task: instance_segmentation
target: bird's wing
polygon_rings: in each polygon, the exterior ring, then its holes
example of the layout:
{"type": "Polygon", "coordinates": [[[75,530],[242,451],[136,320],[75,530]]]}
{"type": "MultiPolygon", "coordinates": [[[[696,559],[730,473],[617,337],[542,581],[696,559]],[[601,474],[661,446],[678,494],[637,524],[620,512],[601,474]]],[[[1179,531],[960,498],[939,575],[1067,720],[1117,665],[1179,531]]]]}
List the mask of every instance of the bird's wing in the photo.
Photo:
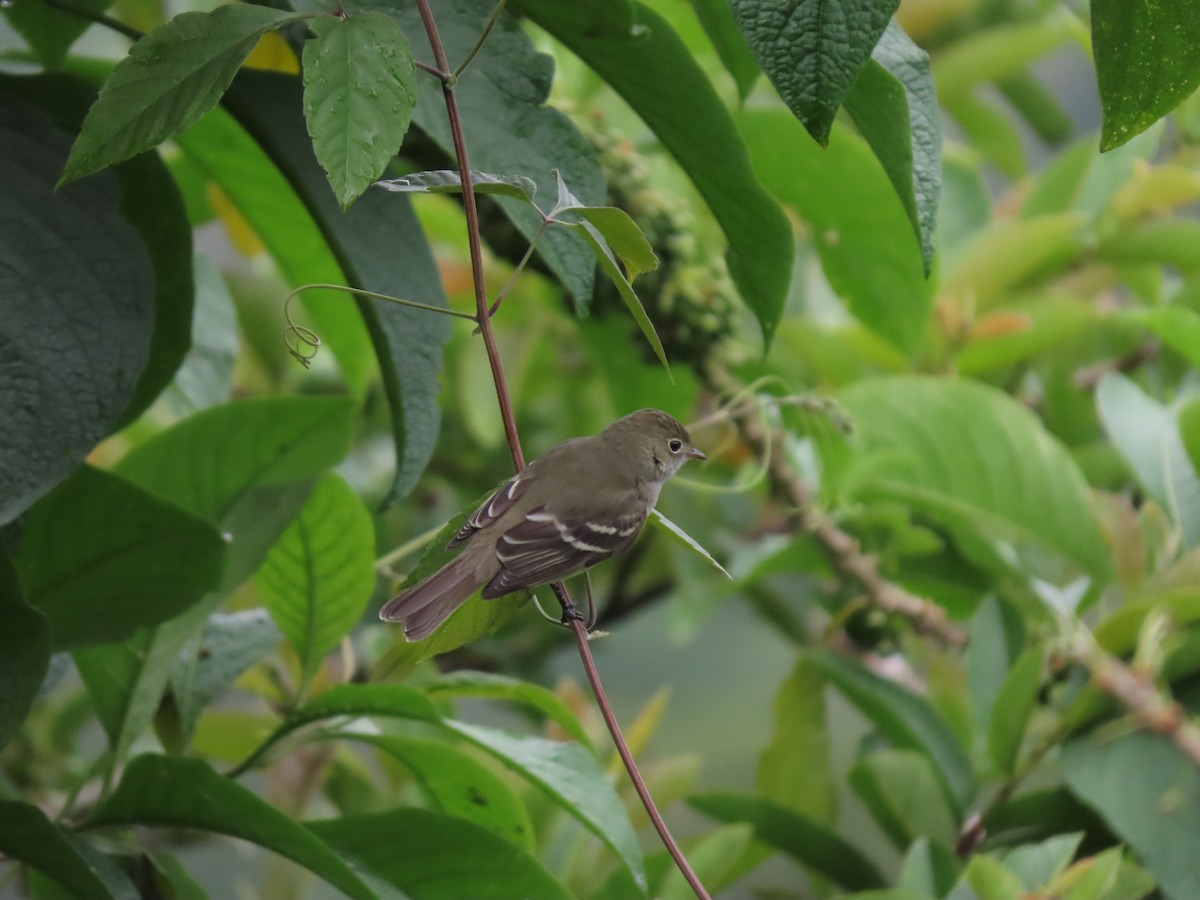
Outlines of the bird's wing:
{"type": "Polygon", "coordinates": [[[634,542],[646,518],[644,513],[619,514],[590,520],[564,521],[542,507],[537,507],[498,538],[494,548],[502,570],[483,588],[482,597],[490,599],[521,589],[560,580],[624,550],[634,542]]]}
{"type": "Polygon", "coordinates": [[[472,515],[447,545],[447,549],[452,549],[461,545],[479,530],[491,524],[507,512],[524,493],[530,483],[529,468],[515,475],[499,487],[472,515]]]}

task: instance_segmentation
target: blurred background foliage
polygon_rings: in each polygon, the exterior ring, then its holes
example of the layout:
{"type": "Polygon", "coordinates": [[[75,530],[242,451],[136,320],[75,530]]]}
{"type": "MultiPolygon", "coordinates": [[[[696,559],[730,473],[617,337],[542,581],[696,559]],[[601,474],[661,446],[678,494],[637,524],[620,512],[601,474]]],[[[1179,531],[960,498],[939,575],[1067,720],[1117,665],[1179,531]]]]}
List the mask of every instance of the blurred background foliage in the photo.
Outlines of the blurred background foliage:
{"type": "MultiPolygon", "coordinates": [[[[499,174],[528,172],[553,197],[552,165],[587,204],[620,206],[640,226],[660,264],[633,282],[672,364],[667,375],[611,285],[566,238],[532,259],[492,320],[527,456],[649,405],[685,420],[711,460],[672,482],[659,505],[732,573],[727,581],[697,555],[650,528],[632,552],[593,571],[599,667],[649,784],[709,889],[724,898],[1186,898],[1197,884],[1200,665],[1200,407],[1195,398],[1200,342],[1200,133],[1194,12],[1181,0],[1134,11],[1043,0],[903,0],[888,35],[926,50],[889,67],[913,115],[895,135],[872,132],[871,42],[854,62],[843,114],[793,103],[754,21],[768,4],[670,0],[572,7],[515,2],[461,83],[473,167],[499,174]],[[603,30],[627,12],[622,45],[603,30]]],[[[223,105],[154,150],[51,195],[92,94],[130,45],[113,25],[145,31],[209,3],[18,1],[1,5],[3,186],[16,211],[0,229],[8,271],[0,298],[0,388],[10,442],[0,561],[0,740],[0,895],[48,897],[685,897],[689,891],[655,842],[586,693],[569,636],[516,601],[415,648],[374,617],[438,532],[512,471],[487,359],[470,323],[314,291],[292,309],[328,345],[304,368],[287,353],[282,298],[305,282],[345,283],[475,311],[462,205],[457,196],[365,194],[343,219],[308,152],[296,83],[305,25],[288,20],[260,37],[223,105]],[[19,362],[29,347],[74,399],[32,408],[19,362]]],[[[414,123],[387,175],[452,168],[437,81],[419,71],[414,123]]],[[[511,200],[481,199],[488,298],[507,284],[532,234],[511,200]]],[[[493,5],[459,0],[432,5],[449,41],[469,47],[493,5]]],[[[429,50],[412,4],[346,6],[387,10],[424,60],[429,50]]]]}

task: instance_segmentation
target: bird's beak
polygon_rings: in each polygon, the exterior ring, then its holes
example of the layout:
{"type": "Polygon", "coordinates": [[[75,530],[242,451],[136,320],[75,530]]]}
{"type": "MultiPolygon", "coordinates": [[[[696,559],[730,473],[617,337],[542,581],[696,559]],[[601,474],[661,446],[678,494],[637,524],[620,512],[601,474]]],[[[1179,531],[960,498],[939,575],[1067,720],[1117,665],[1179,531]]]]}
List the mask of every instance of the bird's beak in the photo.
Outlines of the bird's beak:
{"type": "Polygon", "coordinates": [[[688,458],[699,460],[705,460],[706,456],[702,451],[692,446],[687,453],[688,458]]]}

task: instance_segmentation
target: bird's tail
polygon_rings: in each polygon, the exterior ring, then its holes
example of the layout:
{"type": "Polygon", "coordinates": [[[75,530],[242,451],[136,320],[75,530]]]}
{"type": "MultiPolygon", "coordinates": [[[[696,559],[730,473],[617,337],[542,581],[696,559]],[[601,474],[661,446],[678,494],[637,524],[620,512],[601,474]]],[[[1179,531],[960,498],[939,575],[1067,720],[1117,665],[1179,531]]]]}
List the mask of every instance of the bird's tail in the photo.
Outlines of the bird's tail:
{"type": "Polygon", "coordinates": [[[427,637],[459,607],[495,575],[486,564],[487,560],[479,551],[486,552],[489,548],[481,546],[468,548],[432,575],[389,600],[380,611],[380,619],[387,621],[399,621],[403,623],[405,636],[410,641],[418,641],[427,637]]]}

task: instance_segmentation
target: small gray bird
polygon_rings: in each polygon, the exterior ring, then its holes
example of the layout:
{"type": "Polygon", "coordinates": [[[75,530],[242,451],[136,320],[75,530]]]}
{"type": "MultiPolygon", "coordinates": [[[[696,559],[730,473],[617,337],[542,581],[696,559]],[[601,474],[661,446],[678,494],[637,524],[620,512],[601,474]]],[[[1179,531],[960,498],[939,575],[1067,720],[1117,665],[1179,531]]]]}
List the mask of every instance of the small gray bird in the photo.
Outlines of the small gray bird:
{"type": "Polygon", "coordinates": [[[492,599],[523,589],[562,580],[631,547],[655,504],[664,483],[689,459],[704,459],[682,424],[661,410],[643,409],[617,420],[598,435],[571,439],[549,450],[505,483],[478,508],[446,547],[464,547],[458,556],[423,581],[392,598],[380,611],[381,620],[403,622],[406,639],[414,642],[425,638],[481,587],[484,599],[492,599]]]}

